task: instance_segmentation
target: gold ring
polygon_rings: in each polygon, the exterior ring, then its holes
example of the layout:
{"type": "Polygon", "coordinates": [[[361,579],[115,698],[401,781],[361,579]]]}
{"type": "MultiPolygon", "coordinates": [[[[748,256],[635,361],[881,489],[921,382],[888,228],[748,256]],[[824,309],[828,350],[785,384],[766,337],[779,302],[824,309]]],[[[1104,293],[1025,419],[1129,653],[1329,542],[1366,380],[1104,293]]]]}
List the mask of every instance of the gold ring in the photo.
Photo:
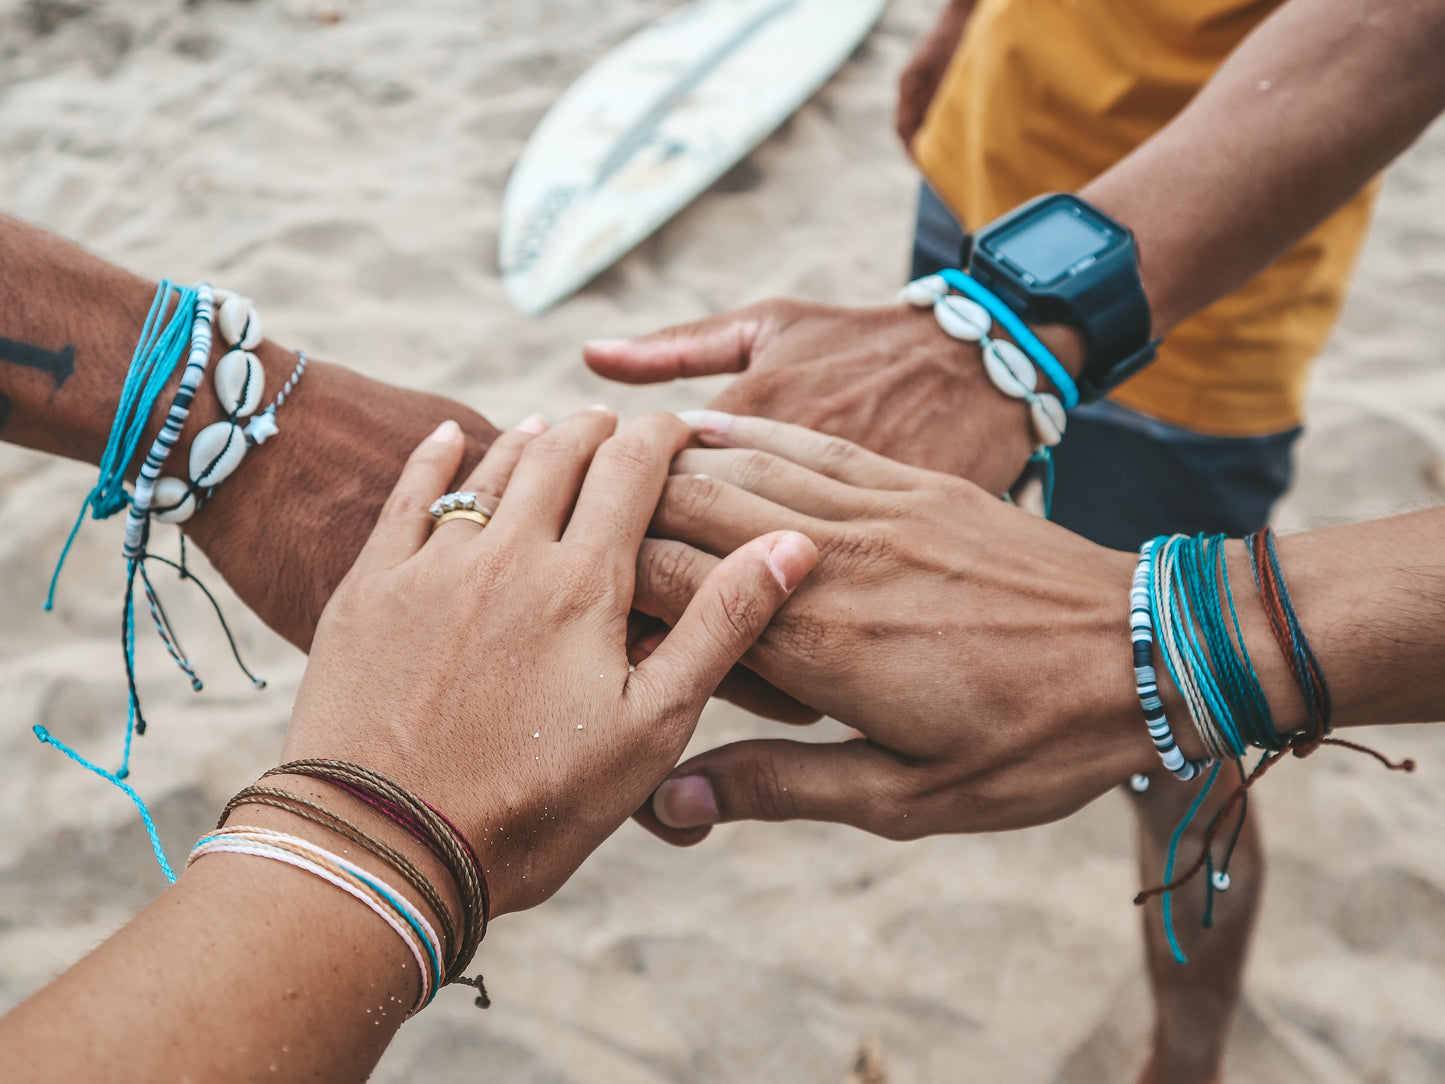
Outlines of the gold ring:
{"type": "Polygon", "coordinates": [[[432,528],[433,533],[441,524],[454,519],[465,519],[476,523],[484,529],[490,521],[490,515],[478,509],[466,508],[459,508],[445,511],[436,518],[432,528]]]}

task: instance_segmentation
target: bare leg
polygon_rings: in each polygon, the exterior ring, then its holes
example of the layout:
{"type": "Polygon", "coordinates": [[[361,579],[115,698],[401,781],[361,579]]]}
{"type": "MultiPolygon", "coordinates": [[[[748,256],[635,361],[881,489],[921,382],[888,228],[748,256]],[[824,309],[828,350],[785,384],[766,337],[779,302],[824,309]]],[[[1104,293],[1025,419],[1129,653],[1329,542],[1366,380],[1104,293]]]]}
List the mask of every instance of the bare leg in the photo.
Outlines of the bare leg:
{"type": "MultiPolygon", "coordinates": [[[[1233,855],[1228,891],[1215,893],[1212,929],[1201,928],[1205,902],[1204,873],[1172,895],[1175,935],[1189,962],[1177,964],[1168,947],[1158,899],[1142,907],[1148,967],[1155,1006],[1152,1053],[1139,1078],[1140,1084],[1196,1084],[1220,1081],[1228,1034],[1239,999],[1243,970],[1263,888],[1264,862],[1256,811],[1252,809],[1233,855]]],[[[1151,777],[1148,791],[1132,796],[1138,819],[1140,873],[1145,887],[1160,884],[1170,839],[1197,792],[1197,784],[1181,784],[1162,771],[1151,777]]],[[[1207,823],[1232,791],[1233,773],[1226,765],[1212,793],[1179,844],[1179,868],[1184,868],[1197,857],[1207,823]]]]}

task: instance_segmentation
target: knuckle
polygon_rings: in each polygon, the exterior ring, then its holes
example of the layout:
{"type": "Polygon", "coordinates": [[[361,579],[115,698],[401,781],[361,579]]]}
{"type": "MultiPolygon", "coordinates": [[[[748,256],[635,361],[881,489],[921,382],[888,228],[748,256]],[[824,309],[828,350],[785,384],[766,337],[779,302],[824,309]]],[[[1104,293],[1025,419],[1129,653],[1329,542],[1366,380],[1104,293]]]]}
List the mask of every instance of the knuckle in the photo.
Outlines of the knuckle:
{"type": "Polygon", "coordinates": [[[829,644],[837,641],[837,628],[820,619],[814,614],[791,602],[783,610],[764,635],[788,658],[802,662],[815,662],[823,658],[829,644]]]}
{"type": "Polygon", "coordinates": [[[695,562],[692,552],[683,543],[661,542],[645,546],[639,557],[639,581],[657,598],[672,599],[691,596],[696,575],[695,562]]]}
{"type": "Polygon", "coordinates": [[[434,498],[411,490],[398,490],[393,492],[386,502],[383,512],[384,517],[390,519],[412,519],[428,512],[434,498]]]}
{"type": "Polygon", "coordinates": [[[872,823],[869,830],[889,840],[897,842],[912,842],[932,833],[928,817],[923,815],[917,787],[905,772],[901,777],[886,775],[872,777],[865,785],[865,793],[859,796],[863,807],[872,823]]]}
{"type": "Polygon", "coordinates": [[[888,521],[873,521],[866,524],[853,523],[845,525],[845,529],[834,533],[821,546],[821,558],[831,562],[843,564],[855,573],[879,563],[885,555],[896,547],[895,527],[888,521]]]}
{"type": "Polygon", "coordinates": [[[584,435],[569,427],[560,426],[536,437],[528,443],[522,453],[522,459],[539,463],[549,469],[569,464],[583,457],[586,450],[584,435]]]}
{"type": "Polygon", "coordinates": [[[708,520],[722,493],[721,487],[712,479],[692,476],[671,476],[665,484],[663,509],[667,517],[681,523],[694,523],[708,520]]]}
{"type": "Polygon", "coordinates": [[[756,819],[767,821],[783,821],[796,817],[797,805],[791,792],[782,778],[776,761],[771,758],[762,758],[754,764],[753,769],[744,780],[746,798],[756,819]]]}
{"type": "Polygon", "coordinates": [[[755,450],[746,450],[736,453],[735,469],[738,487],[755,492],[777,476],[778,472],[778,462],[776,458],[766,453],[755,450]]]}
{"type": "Polygon", "coordinates": [[[705,611],[710,631],[718,642],[731,645],[750,644],[758,635],[768,616],[768,611],[758,593],[744,584],[729,583],[720,586],[715,604],[705,611]]]}
{"type": "Polygon", "coordinates": [[[504,555],[488,551],[468,563],[466,573],[468,588],[474,596],[481,597],[488,596],[502,586],[508,578],[508,563],[504,555]]]}
{"type": "Polygon", "coordinates": [[[631,478],[645,477],[659,471],[659,457],[652,442],[643,435],[635,432],[629,432],[608,438],[599,449],[597,459],[606,465],[609,471],[631,478]]]}
{"type": "Polygon", "coordinates": [[[560,613],[574,615],[590,610],[599,599],[607,594],[611,581],[605,576],[601,575],[591,562],[564,561],[549,570],[548,578],[552,586],[549,594],[552,606],[560,613]]]}
{"type": "Polygon", "coordinates": [[[686,440],[689,434],[688,428],[676,414],[664,411],[647,411],[637,416],[627,424],[624,431],[644,434],[651,442],[676,440],[680,442],[686,440]]]}
{"type": "Polygon", "coordinates": [[[840,437],[829,435],[821,438],[817,445],[816,456],[819,472],[827,474],[844,466],[853,455],[853,446],[840,437]]]}

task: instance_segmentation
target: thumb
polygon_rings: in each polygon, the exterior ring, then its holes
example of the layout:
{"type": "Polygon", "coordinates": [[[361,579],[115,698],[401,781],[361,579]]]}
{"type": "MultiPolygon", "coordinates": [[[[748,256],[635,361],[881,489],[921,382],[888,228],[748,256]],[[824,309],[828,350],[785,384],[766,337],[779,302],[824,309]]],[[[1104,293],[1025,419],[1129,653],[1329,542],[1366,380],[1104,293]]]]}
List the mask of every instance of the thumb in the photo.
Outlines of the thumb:
{"type": "Polygon", "coordinates": [[[751,541],[723,560],[707,575],[674,627],[648,657],[636,665],[628,684],[638,686],[641,702],[668,713],[686,707],[695,716],[741,656],[751,648],[785,600],[818,561],[817,547],[806,536],[794,531],[779,531],[751,541]]]}
{"type": "Polygon", "coordinates": [[[847,824],[887,838],[910,838],[927,830],[919,817],[908,818],[911,783],[906,765],[891,753],[864,738],[823,744],[771,739],[742,741],[705,752],[679,766],[656,790],[651,800],[635,818],[660,838],[682,846],[698,842],[712,824],[742,820],[777,821],[803,819],[847,824]]]}
{"type": "Polygon", "coordinates": [[[749,367],[754,351],[763,341],[769,322],[764,304],[755,306],[664,329],[636,339],[599,339],[584,343],[583,356],[586,364],[599,375],[622,382],[639,384],[742,371],[749,367]]]}

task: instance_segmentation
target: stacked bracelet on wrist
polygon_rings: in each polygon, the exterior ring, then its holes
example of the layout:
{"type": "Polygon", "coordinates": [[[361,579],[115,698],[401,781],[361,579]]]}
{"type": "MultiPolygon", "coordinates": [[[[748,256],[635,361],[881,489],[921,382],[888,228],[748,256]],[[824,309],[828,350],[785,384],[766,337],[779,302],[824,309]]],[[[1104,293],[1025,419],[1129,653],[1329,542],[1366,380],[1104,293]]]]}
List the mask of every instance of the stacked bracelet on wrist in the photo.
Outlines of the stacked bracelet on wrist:
{"type": "MultiPolygon", "coordinates": [[[[486,930],[490,914],[490,897],[481,865],[465,836],[439,811],[385,775],[349,762],[316,759],[291,762],[266,772],[261,778],[292,775],[319,779],[366,802],[421,843],[446,867],[461,901],[461,922],[457,923],[435,887],[413,863],[390,846],[319,804],[280,788],[256,785],[243,789],[227,804],[218,821],[217,833],[200,841],[190,861],[211,850],[234,850],[235,846],[215,842],[224,837],[261,830],[223,827],[233,811],[243,805],[264,805],[284,810],[343,836],[395,870],[420,896],[437,917],[441,932],[430,936],[430,955],[437,963],[435,979],[429,990],[425,980],[416,1008],[422,1007],[442,984],[461,983],[478,988],[477,1004],[484,1008],[491,1004],[480,976],[467,980],[462,974],[471,961],[486,930]]],[[[398,923],[389,921],[421,962],[421,956],[398,923]]],[[[378,910],[375,897],[362,901],[378,910]]],[[[405,901],[393,889],[387,892],[397,900],[405,901]]]]}
{"type": "Polygon", "coordinates": [[[956,340],[981,344],[985,370],[991,382],[1002,393],[1012,398],[1023,400],[1028,404],[1035,445],[1040,448],[1050,448],[1060,443],[1067,424],[1065,410],[1060,398],[1051,393],[1038,391],[1039,377],[1034,358],[1014,343],[991,336],[994,322],[989,309],[979,301],[951,292],[951,282],[942,275],[932,275],[909,282],[901,292],[901,299],[916,308],[930,308],[943,331],[956,340]]]}
{"type": "Polygon", "coordinates": [[[111,773],[85,759],[39,727],[36,736],[126,791],[139,808],[161,868],[172,877],[144,803],[123,781],[128,776],[132,736],[146,732],[135,681],[135,587],[139,579],[151,618],[163,645],[197,692],[203,685],[174,632],[147,570],[152,561],[172,567],[201,590],[217,613],[237,663],[258,690],[266,685],[247,668],[214,597],[187,567],[184,534],[178,562],[148,551],[152,520],[179,524],[195,512],[201,501],[237,469],[247,450],[276,432],[275,413],[306,369],[304,353],[269,408],[257,415],[265,374],[251,349],[261,342],[261,321],[250,299],[203,284],[184,289],[165,279],[159,284],[128,368],[114,422],[100,463],[99,480],[86,499],[56,565],[44,608],[51,610],[59,575],[87,511],[98,520],[126,509],[123,552],[127,574],[122,610],[122,645],[128,688],[128,715],[120,767],[111,773]],[[200,431],[189,452],[188,481],[160,474],[181,434],[210,361],[214,326],[233,348],[218,363],[213,387],[228,417],[200,431]],[[141,465],[132,494],[125,488],[125,475],[156,406],[184,358],[185,364],[160,430],[141,465]]]}
{"type": "Polygon", "coordinates": [[[1243,634],[1231,587],[1223,535],[1158,537],[1143,545],[1132,583],[1130,598],[1130,634],[1138,689],[1148,729],[1166,767],[1181,780],[1192,780],[1213,762],[1213,768],[1170,842],[1162,885],[1138,894],[1137,904],[1161,895],[1167,940],[1177,961],[1186,962],[1173,930],[1170,894],[1201,871],[1207,871],[1204,926],[1212,923],[1213,894],[1229,888],[1228,866],[1246,814],[1248,789],[1289,750],[1302,757],[1325,744],[1346,745],[1372,754],[1392,769],[1413,771],[1413,761],[1395,764],[1369,749],[1329,737],[1330,699],[1323,672],[1305,636],[1285,586],[1271,530],[1267,528],[1246,540],[1259,596],[1270,627],[1306,703],[1306,725],[1301,732],[1281,737],[1243,634]],[[1177,849],[1184,830],[1203,803],[1223,763],[1234,762],[1241,781],[1207,826],[1200,856],[1182,876],[1174,877],[1177,849]],[[1158,694],[1152,657],[1155,637],[1160,657],[1186,705],[1207,760],[1189,762],[1175,744],[1158,694]],[[1216,835],[1238,807],[1239,815],[1221,861],[1216,864],[1212,850],[1216,835]],[[1242,761],[1251,748],[1263,751],[1258,765],[1246,774],[1242,761]]]}

